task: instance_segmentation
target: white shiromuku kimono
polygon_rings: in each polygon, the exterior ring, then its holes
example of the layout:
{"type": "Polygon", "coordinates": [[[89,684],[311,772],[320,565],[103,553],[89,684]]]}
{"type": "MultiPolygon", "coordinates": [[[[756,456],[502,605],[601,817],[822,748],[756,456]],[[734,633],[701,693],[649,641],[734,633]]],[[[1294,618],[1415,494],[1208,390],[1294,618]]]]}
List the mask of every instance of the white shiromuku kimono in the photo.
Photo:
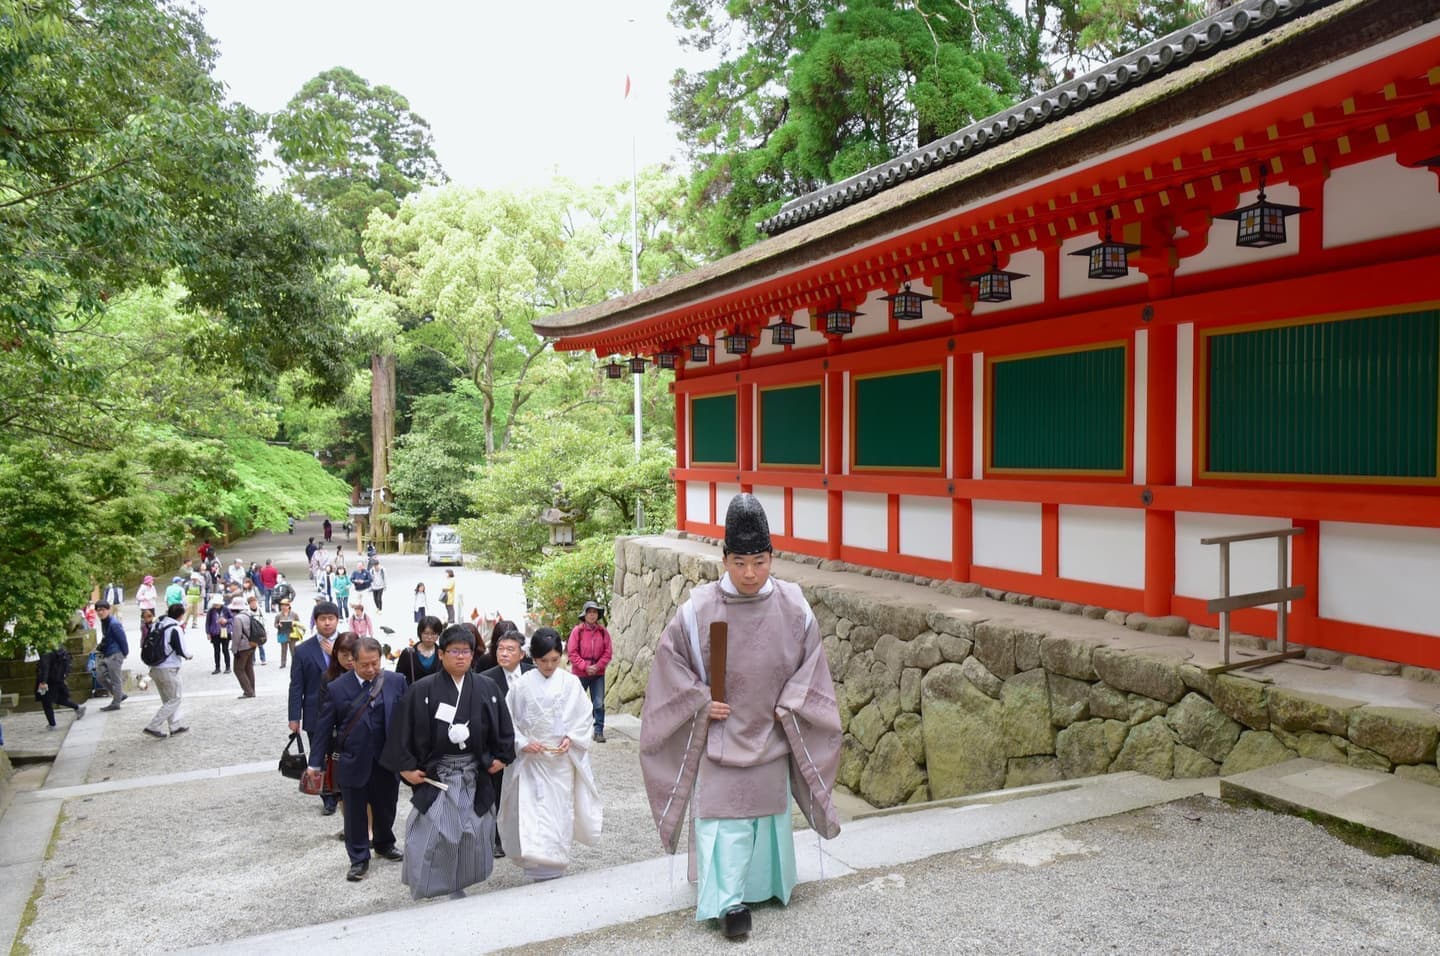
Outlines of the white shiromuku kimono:
{"type": "Polygon", "coordinates": [[[597,845],[602,830],[603,804],[590,766],[589,751],[593,734],[593,713],[590,699],[574,675],[558,669],[547,680],[537,668],[525,673],[511,685],[507,698],[515,733],[516,761],[506,769],[499,814],[500,836],[507,858],[518,863],[535,880],[561,877],[570,860],[570,848],[574,839],[591,846],[597,845]],[[549,748],[557,747],[563,737],[570,737],[568,753],[526,753],[522,748],[535,741],[549,748]]]}

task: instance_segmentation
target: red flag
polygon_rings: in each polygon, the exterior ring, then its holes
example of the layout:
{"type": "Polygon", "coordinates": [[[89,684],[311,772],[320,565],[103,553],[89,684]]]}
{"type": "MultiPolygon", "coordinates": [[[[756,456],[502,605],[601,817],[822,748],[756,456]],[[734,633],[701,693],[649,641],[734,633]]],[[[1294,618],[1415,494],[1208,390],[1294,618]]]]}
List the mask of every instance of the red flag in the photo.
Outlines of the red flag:
{"type": "Polygon", "coordinates": [[[631,78],[629,74],[626,74],[625,81],[624,98],[627,99],[631,91],[631,78]]]}

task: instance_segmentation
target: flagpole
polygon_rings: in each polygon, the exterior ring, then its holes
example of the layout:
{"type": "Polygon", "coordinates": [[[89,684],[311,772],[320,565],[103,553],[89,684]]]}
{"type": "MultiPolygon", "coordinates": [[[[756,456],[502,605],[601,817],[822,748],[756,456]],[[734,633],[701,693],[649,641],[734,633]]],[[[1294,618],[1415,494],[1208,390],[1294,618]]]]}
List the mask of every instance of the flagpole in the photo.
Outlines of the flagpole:
{"type": "MultiPolygon", "coordinates": [[[[631,196],[631,284],[632,294],[639,291],[638,250],[638,197],[637,140],[634,105],[629,105],[632,131],[631,196]]],[[[632,375],[634,436],[635,459],[640,461],[643,439],[642,410],[642,375],[632,375]]],[[[645,533],[645,520],[643,500],[638,494],[635,503],[635,524],[637,533],[645,533]]],[[[625,92],[627,102],[631,91],[630,77],[627,73],[625,92]]]]}
{"type": "MultiPolygon", "coordinates": [[[[631,215],[632,238],[631,253],[632,279],[632,293],[639,291],[638,254],[638,199],[636,145],[636,138],[632,129],[632,170],[631,215]]],[[[633,375],[633,395],[634,441],[636,457],[640,458],[642,441],[641,398],[641,375],[633,375]]]]}

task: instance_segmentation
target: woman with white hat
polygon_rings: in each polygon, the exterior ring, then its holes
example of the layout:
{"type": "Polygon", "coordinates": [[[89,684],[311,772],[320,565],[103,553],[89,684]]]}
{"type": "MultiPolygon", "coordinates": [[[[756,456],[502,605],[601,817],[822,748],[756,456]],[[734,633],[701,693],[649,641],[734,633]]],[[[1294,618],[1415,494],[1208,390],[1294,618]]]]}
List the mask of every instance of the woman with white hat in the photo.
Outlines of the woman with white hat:
{"type": "Polygon", "coordinates": [[[211,674],[220,674],[223,653],[224,673],[231,673],[231,662],[230,643],[227,631],[229,616],[220,595],[216,594],[211,596],[207,610],[205,628],[207,636],[212,644],[214,656],[214,669],[211,674]]]}

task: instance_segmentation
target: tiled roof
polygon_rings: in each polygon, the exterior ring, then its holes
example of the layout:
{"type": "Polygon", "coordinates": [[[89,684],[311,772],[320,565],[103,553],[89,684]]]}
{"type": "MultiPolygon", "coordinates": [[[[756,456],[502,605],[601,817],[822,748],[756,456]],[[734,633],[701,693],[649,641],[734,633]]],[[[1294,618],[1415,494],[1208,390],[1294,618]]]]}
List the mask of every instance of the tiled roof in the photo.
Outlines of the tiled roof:
{"type": "Polygon", "coordinates": [[[835,184],[790,201],[776,215],[759,223],[759,230],[772,236],[850,205],[944,166],[957,163],[1031,130],[1067,117],[1131,88],[1178,69],[1286,21],[1306,10],[1323,6],[1335,0],[1245,0],[1172,33],[1076,79],[1067,82],[933,142],[835,184]]]}

